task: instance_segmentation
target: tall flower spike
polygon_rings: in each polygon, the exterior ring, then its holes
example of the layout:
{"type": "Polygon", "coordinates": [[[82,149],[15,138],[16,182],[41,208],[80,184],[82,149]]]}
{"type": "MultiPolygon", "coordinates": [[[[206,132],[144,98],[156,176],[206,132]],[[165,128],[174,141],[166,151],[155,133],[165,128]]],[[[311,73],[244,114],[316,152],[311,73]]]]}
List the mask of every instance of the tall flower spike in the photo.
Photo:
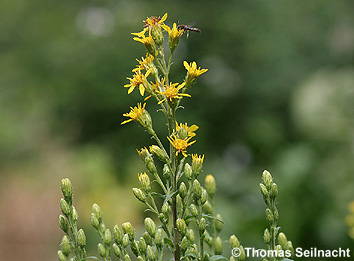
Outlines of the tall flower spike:
{"type": "Polygon", "coordinates": [[[176,99],[180,99],[184,97],[191,97],[191,95],[183,93],[180,93],[180,90],[184,87],[186,83],[184,81],[182,84],[176,83],[171,83],[168,85],[164,87],[166,88],[162,91],[157,91],[166,98],[164,98],[164,99],[159,102],[159,104],[166,100],[171,102],[176,99]]]}
{"type": "Polygon", "coordinates": [[[128,84],[124,85],[125,88],[129,88],[128,90],[128,94],[129,94],[134,91],[134,90],[137,86],[142,97],[143,95],[144,97],[145,90],[148,84],[147,79],[151,72],[151,69],[150,69],[144,74],[142,74],[142,72],[140,70],[136,71],[132,78],[126,78],[131,82],[128,84]]]}
{"type": "Polygon", "coordinates": [[[187,73],[187,80],[185,80],[189,83],[193,81],[194,79],[198,77],[204,73],[208,71],[208,69],[201,69],[199,66],[198,68],[196,62],[193,62],[189,63],[185,61],[183,62],[185,69],[186,67],[187,73]]]}
{"type": "Polygon", "coordinates": [[[171,144],[176,150],[176,154],[177,156],[180,152],[185,157],[187,157],[187,148],[196,142],[196,141],[189,142],[192,137],[188,137],[187,139],[181,139],[177,137],[175,137],[177,136],[173,134],[169,137],[167,137],[171,144]]]}

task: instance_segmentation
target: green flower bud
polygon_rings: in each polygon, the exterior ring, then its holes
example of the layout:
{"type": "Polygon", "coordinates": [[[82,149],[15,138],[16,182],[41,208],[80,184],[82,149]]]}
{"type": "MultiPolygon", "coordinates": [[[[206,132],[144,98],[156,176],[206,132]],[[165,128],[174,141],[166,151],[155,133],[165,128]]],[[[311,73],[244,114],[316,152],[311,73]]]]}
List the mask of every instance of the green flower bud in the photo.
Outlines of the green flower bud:
{"type": "Polygon", "coordinates": [[[130,246],[132,251],[133,252],[136,257],[137,255],[138,257],[139,253],[138,241],[134,240],[135,241],[132,241],[130,246]]]}
{"type": "Polygon", "coordinates": [[[99,205],[95,203],[95,204],[92,205],[92,212],[96,217],[100,222],[102,218],[101,209],[99,205]]]}
{"type": "Polygon", "coordinates": [[[264,242],[267,244],[269,244],[271,240],[271,235],[268,229],[265,229],[264,234],[264,242]]]}
{"type": "Polygon", "coordinates": [[[69,256],[71,248],[70,243],[70,242],[69,238],[65,235],[63,237],[60,245],[62,252],[65,256],[69,256]]]}
{"type": "Polygon", "coordinates": [[[143,237],[147,245],[152,245],[153,243],[153,241],[151,237],[148,232],[144,232],[143,235],[143,237]]]}
{"type": "Polygon", "coordinates": [[[141,253],[145,253],[147,246],[145,239],[142,237],[141,236],[138,244],[139,249],[141,253]]]}
{"type": "Polygon", "coordinates": [[[106,229],[103,236],[103,241],[106,245],[110,245],[112,242],[112,234],[110,230],[108,229],[106,229]]]}
{"type": "Polygon", "coordinates": [[[151,237],[154,237],[156,232],[156,226],[154,222],[151,218],[147,217],[144,222],[145,228],[147,232],[148,232],[151,237]]]}
{"type": "Polygon", "coordinates": [[[202,205],[206,202],[208,198],[208,194],[206,190],[204,189],[202,189],[202,192],[200,200],[201,205],[202,205]]]}
{"type": "Polygon", "coordinates": [[[196,257],[198,256],[198,252],[196,244],[191,245],[188,249],[187,247],[186,253],[186,256],[191,256],[196,257]]]}
{"type": "Polygon", "coordinates": [[[78,244],[82,247],[85,247],[86,245],[86,237],[84,232],[83,229],[80,229],[77,233],[77,240],[78,244]]]}
{"type": "Polygon", "coordinates": [[[176,198],[177,209],[178,213],[183,213],[183,207],[184,209],[183,205],[183,201],[180,195],[177,195],[176,198]]]}
{"type": "Polygon", "coordinates": [[[106,229],[106,227],[104,223],[102,221],[99,226],[98,230],[100,233],[104,233],[104,232],[106,229]]]}
{"type": "Polygon", "coordinates": [[[265,211],[266,220],[270,223],[274,222],[274,216],[272,212],[268,207],[265,211]]]}
{"type": "Polygon", "coordinates": [[[75,207],[73,205],[72,208],[72,217],[75,223],[76,221],[77,223],[78,218],[78,214],[75,207]]]}
{"type": "Polygon", "coordinates": [[[120,244],[122,243],[123,236],[124,234],[121,228],[117,225],[115,225],[113,229],[114,238],[117,243],[120,244]]]}
{"type": "Polygon", "coordinates": [[[188,180],[191,180],[192,178],[193,171],[191,166],[187,163],[184,165],[184,174],[188,180]]]}
{"type": "Polygon", "coordinates": [[[266,187],[263,183],[260,183],[260,186],[259,184],[261,192],[264,198],[267,198],[269,195],[269,193],[266,187]]]}
{"type": "Polygon", "coordinates": [[[205,218],[201,218],[199,221],[198,228],[199,226],[199,230],[203,232],[206,228],[207,224],[206,219],[205,218]]]}
{"type": "Polygon", "coordinates": [[[150,152],[156,155],[161,161],[165,163],[169,162],[169,157],[166,152],[159,147],[160,146],[153,145],[151,146],[150,147],[150,152]]]}
{"type": "Polygon", "coordinates": [[[153,158],[150,156],[149,156],[145,158],[145,163],[146,167],[150,173],[155,174],[153,173],[157,173],[157,171],[153,158]]]}
{"type": "Polygon", "coordinates": [[[91,213],[90,220],[91,224],[94,228],[98,229],[99,225],[100,225],[99,221],[94,213],[91,213]]]}
{"type": "Polygon", "coordinates": [[[219,236],[215,238],[214,241],[214,246],[213,244],[214,248],[215,254],[219,255],[222,254],[223,250],[223,243],[220,237],[219,236]]]}
{"type": "Polygon", "coordinates": [[[277,209],[275,208],[273,212],[275,222],[276,221],[278,221],[279,217],[279,213],[277,209]]]}
{"type": "Polygon", "coordinates": [[[186,236],[187,238],[190,242],[194,242],[195,239],[194,232],[192,229],[187,229],[187,231],[186,236]]]}
{"type": "Polygon", "coordinates": [[[130,222],[126,222],[122,224],[122,228],[124,232],[124,233],[128,234],[130,239],[134,238],[134,229],[130,222]]]}
{"type": "Polygon", "coordinates": [[[272,198],[276,198],[278,194],[278,189],[277,184],[273,183],[271,187],[270,194],[272,198]]]}
{"type": "Polygon", "coordinates": [[[177,228],[179,232],[183,235],[185,235],[187,226],[186,225],[185,221],[183,220],[185,219],[178,218],[176,222],[177,228]]]}
{"type": "Polygon", "coordinates": [[[167,164],[164,164],[163,171],[163,175],[165,179],[169,179],[171,175],[171,172],[167,164]]]}
{"type": "Polygon", "coordinates": [[[186,238],[188,237],[183,237],[183,238],[180,245],[182,250],[186,250],[188,247],[190,243],[190,241],[186,238]]]}
{"type": "Polygon", "coordinates": [[[240,246],[240,253],[239,260],[243,261],[244,260],[246,259],[246,256],[243,246],[240,246]]]}
{"type": "Polygon", "coordinates": [[[137,150],[138,154],[145,163],[145,161],[146,157],[151,156],[151,155],[148,150],[148,149],[144,147],[144,148],[139,149],[141,150],[137,150]]]}
{"type": "Polygon", "coordinates": [[[61,190],[66,201],[67,200],[70,204],[72,197],[72,186],[71,181],[67,178],[65,178],[61,180],[61,190]]]}
{"type": "Polygon", "coordinates": [[[270,188],[273,182],[271,174],[266,170],[264,170],[262,175],[262,179],[264,184],[267,188],[270,188]]]}
{"type": "Polygon", "coordinates": [[[62,215],[60,215],[59,218],[59,226],[66,234],[68,231],[69,226],[68,221],[66,217],[62,215]]]}
{"type": "Polygon", "coordinates": [[[165,202],[162,206],[161,210],[164,215],[167,216],[170,214],[171,210],[171,208],[169,204],[167,203],[169,202],[165,202]]]}
{"type": "Polygon", "coordinates": [[[153,247],[149,245],[148,247],[147,245],[147,257],[149,261],[155,261],[156,259],[156,251],[153,247]]]}
{"type": "Polygon", "coordinates": [[[294,249],[293,245],[291,241],[288,241],[288,248],[291,252],[293,254],[294,253],[294,249]]]}
{"type": "Polygon", "coordinates": [[[145,261],[145,260],[142,256],[138,256],[137,259],[137,261],[145,261]]]}
{"type": "Polygon", "coordinates": [[[203,234],[204,240],[209,246],[210,247],[212,246],[213,242],[213,240],[209,233],[208,233],[206,229],[203,234]]]}
{"type": "Polygon", "coordinates": [[[121,257],[122,253],[122,252],[119,246],[115,243],[114,242],[112,246],[114,254],[118,257],[121,257]]]}
{"type": "Polygon", "coordinates": [[[179,187],[179,195],[183,198],[185,198],[187,194],[187,188],[184,182],[181,182],[181,183],[179,187]]]}
{"type": "Polygon", "coordinates": [[[215,222],[215,227],[218,232],[219,232],[223,229],[224,225],[223,219],[221,215],[219,213],[218,215],[217,213],[216,218],[214,222],[215,222]]]}
{"type": "Polygon", "coordinates": [[[97,246],[99,255],[102,257],[106,257],[106,249],[103,244],[99,243],[97,246]]]}
{"type": "Polygon", "coordinates": [[[278,234],[278,241],[282,248],[282,249],[287,250],[288,248],[288,242],[287,238],[285,234],[281,232],[281,233],[278,234]]]}
{"type": "Polygon", "coordinates": [[[127,253],[124,257],[124,261],[131,261],[131,259],[129,255],[127,253]]]}
{"type": "Polygon", "coordinates": [[[124,234],[122,241],[122,245],[125,249],[129,244],[129,235],[128,234],[124,234]]]}
{"type": "Polygon", "coordinates": [[[193,182],[193,191],[195,195],[198,199],[200,199],[202,194],[202,188],[198,180],[196,178],[193,182]]]}
{"type": "Polygon", "coordinates": [[[208,201],[207,200],[203,206],[203,212],[207,214],[212,214],[213,212],[213,208],[210,202],[208,201]]]}
{"type": "Polygon", "coordinates": [[[207,175],[205,178],[205,188],[207,192],[211,197],[215,195],[216,189],[216,184],[215,179],[213,175],[207,175]]]}
{"type": "Polygon", "coordinates": [[[134,195],[139,201],[144,202],[145,202],[146,198],[146,196],[142,190],[137,188],[133,188],[132,190],[133,190],[134,195]]]}
{"type": "Polygon", "coordinates": [[[191,215],[191,216],[195,217],[198,216],[199,213],[197,207],[193,204],[192,203],[189,207],[189,208],[191,215]]]}
{"type": "Polygon", "coordinates": [[[157,229],[155,237],[155,243],[157,246],[157,247],[161,248],[163,244],[164,240],[163,234],[163,230],[161,229],[157,229]]]}
{"type": "Polygon", "coordinates": [[[71,213],[71,209],[68,203],[62,198],[60,201],[60,206],[61,210],[64,215],[69,216],[71,213]]]}
{"type": "Polygon", "coordinates": [[[145,173],[140,173],[142,174],[139,174],[138,178],[141,186],[143,190],[147,191],[148,193],[151,189],[150,180],[149,176],[145,173]]]}
{"type": "Polygon", "coordinates": [[[240,245],[240,243],[238,239],[235,235],[231,235],[233,236],[230,236],[229,241],[231,248],[238,248],[240,245]]]}
{"type": "Polygon", "coordinates": [[[59,250],[58,253],[57,251],[59,261],[67,261],[68,259],[63,253],[63,252],[59,250]]]}

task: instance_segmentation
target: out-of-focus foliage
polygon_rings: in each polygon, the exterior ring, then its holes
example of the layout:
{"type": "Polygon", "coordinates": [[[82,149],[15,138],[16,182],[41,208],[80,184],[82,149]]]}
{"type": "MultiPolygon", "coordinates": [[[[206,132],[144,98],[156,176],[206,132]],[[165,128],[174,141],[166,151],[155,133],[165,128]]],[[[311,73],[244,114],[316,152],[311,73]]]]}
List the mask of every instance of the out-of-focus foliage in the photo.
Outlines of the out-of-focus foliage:
{"type": "MultiPolygon", "coordinates": [[[[353,243],[348,238],[344,219],[348,202],[353,199],[354,169],[353,123],[354,115],[354,2],[324,0],[302,1],[289,0],[279,1],[141,1],[133,0],[75,1],[14,0],[0,2],[0,105],[0,134],[1,208],[7,210],[0,223],[1,256],[10,260],[29,260],[48,259],[55,256],[56,243],[60,240],[59,231],[52,231],[56,223],[56,204],[52,204],[54,196],[59,198],[56,188],[60,177],[69,176],[79,186],[80,202],[98,201],[106,215],[118,223],[130,219],[140,220],[139,206],[130,203],[134,196],[127,193],[128,184],[134,182],[138,161],[133,153],[136,147],[149,141],[147,136],[139,135],[140,131],[133,126],[122,128],[118,125],[132,100],[122,87],[133,66],[133,59],[142,47],[132,41],[129,33],[139,27],[142,20],[148,15],[161,15],[166,11],[180,18],[180,23],[194,25],[202,29],[201,33],[190,34],[188,40],[182,40],[178,56],[200,61],[209,71],[197,88],[192,90],[193,103],[185,103],[189,113],[182,117],[200,125],[200,143],[195,144],[194,150],[205,152],[208,160],[206,166],[216,177],[219,185],[218,205],[228,227],[224,230],[236,232],[246,245],[261,245],[262,236],[258,232],[264,227],[262,202],[257,186],[261,169],[270,169],[281,187],[279,207],[282,214],[281,225],[285,227],[295,246],[346,247],[353,243]],[[104,204],[116,207],[118,213],[106,213],[104,204]],[[24,251],[9,252],[20,244],[24,251]],[[28,221],[27,216],[35,217],[33,221],[28,221]],[[53,248],[42,245],[47,241],[53,248]],[[37,228],[43,226],[43,233],[37,228]]],[[[90,214],[79,210],[79,215],[87,219],[90,214]]],[[[79,202],[83,210],[89,208],[79,202]]],[[[175,75],[178,81],[183,73],[175,75]]]]}

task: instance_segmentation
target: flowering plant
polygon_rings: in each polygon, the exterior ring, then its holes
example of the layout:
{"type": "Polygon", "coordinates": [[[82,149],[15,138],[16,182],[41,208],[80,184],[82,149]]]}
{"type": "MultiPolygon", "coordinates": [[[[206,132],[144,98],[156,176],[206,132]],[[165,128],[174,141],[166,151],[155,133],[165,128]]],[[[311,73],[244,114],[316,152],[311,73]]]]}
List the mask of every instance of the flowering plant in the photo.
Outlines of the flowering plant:
{"type": "MultiPolygon", "coordinates": [[[[198,77],[209,71],[198,66],[196,62],[184,62],[183,64],[187,72],[182,82],[171,82],[170,73],[174,52],[181,38],[189,28],[185,26],[178,26],[175,22],[171,27],[166,24],[167,14],[160,17],[150,17],[145,20],[143,31],[134,34],[134,40],[143,44],[148,53],[138,61],[138,65],[132,70],[133,75],[124,87],[128,89],[128,94],[138,90],[143,100],[123,115],[128,118],[121,123],[137,122],[151,136],[155,144],[139,149],[138,153],[145,164],[146,172],[138,174],[140,188],[133,188],[133,194],[153,215],[144,219],[145,230],[139,238],[131,223],[127,222],[109,229],[103,221],[100,207],[95,203],[92,208],[91,223],[100,236],[101,242],[97,244],[99,257],[90,257],[107,261],[114,259],[123,260],[155,261],[170,260],[198,260],[202,261],[213,260],[246,260],[243,246],[235,235],[229,236],[229,248],[239,248],[239,255],[225,258],[226,244],[219,234],[223,228],[223,218],[215,211],[214,200],[216,189],[215,177],[210,174],[203,176],[204,155],[189,153],[191,147],[196,141],[196,131],[200,128],[194,124],[183,123],[177,120],[177,111],[182,108],[181,103],[184,98],[188,98],[198,77]],[[162,139],[154,129],[151,115],[147,109],[147,102],[156,102],[164,116],[168,126],[168,136],[162,139]],[[161,170],[155,164],[155,160],[162,161],[161,170]],[[152,182],[157,182],[159,188],[153,189],[152,182]],[[204,181],[202,186],[200,180],[202,175],[204,181]]],[[[60,228],[65,232],[58,255],[61,261],[70,260],[79,261],[88,259],[85,248],[86,238],[84,231],[78,228],[78,215],[72,203],[72,189],[70,180],[64,178],[60,184],[64,197],[60,203],[62,213],[59,218],[60,228]]],[[[285,234],[279,232],[278,220],[279,216],[276,204],[278,189],[269,172],[264,170],[260,188],[266,204],[266,218],[269,224],[264,233],[264,240],[270,250],[292,250],[292,243],[286,239],[285,234]]]]}

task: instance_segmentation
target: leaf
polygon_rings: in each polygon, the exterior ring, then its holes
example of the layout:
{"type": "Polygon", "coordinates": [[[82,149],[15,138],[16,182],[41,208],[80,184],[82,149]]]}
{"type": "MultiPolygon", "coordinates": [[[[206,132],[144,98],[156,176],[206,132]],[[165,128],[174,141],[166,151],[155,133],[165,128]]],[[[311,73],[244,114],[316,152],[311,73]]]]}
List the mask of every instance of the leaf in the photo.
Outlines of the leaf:
{"type": "Polygon", "coordinates": [[[224,260],[229,260],[227,258],[221,255],[216,255],[212,256],[208,259],[211,261],[224,260]]]}

